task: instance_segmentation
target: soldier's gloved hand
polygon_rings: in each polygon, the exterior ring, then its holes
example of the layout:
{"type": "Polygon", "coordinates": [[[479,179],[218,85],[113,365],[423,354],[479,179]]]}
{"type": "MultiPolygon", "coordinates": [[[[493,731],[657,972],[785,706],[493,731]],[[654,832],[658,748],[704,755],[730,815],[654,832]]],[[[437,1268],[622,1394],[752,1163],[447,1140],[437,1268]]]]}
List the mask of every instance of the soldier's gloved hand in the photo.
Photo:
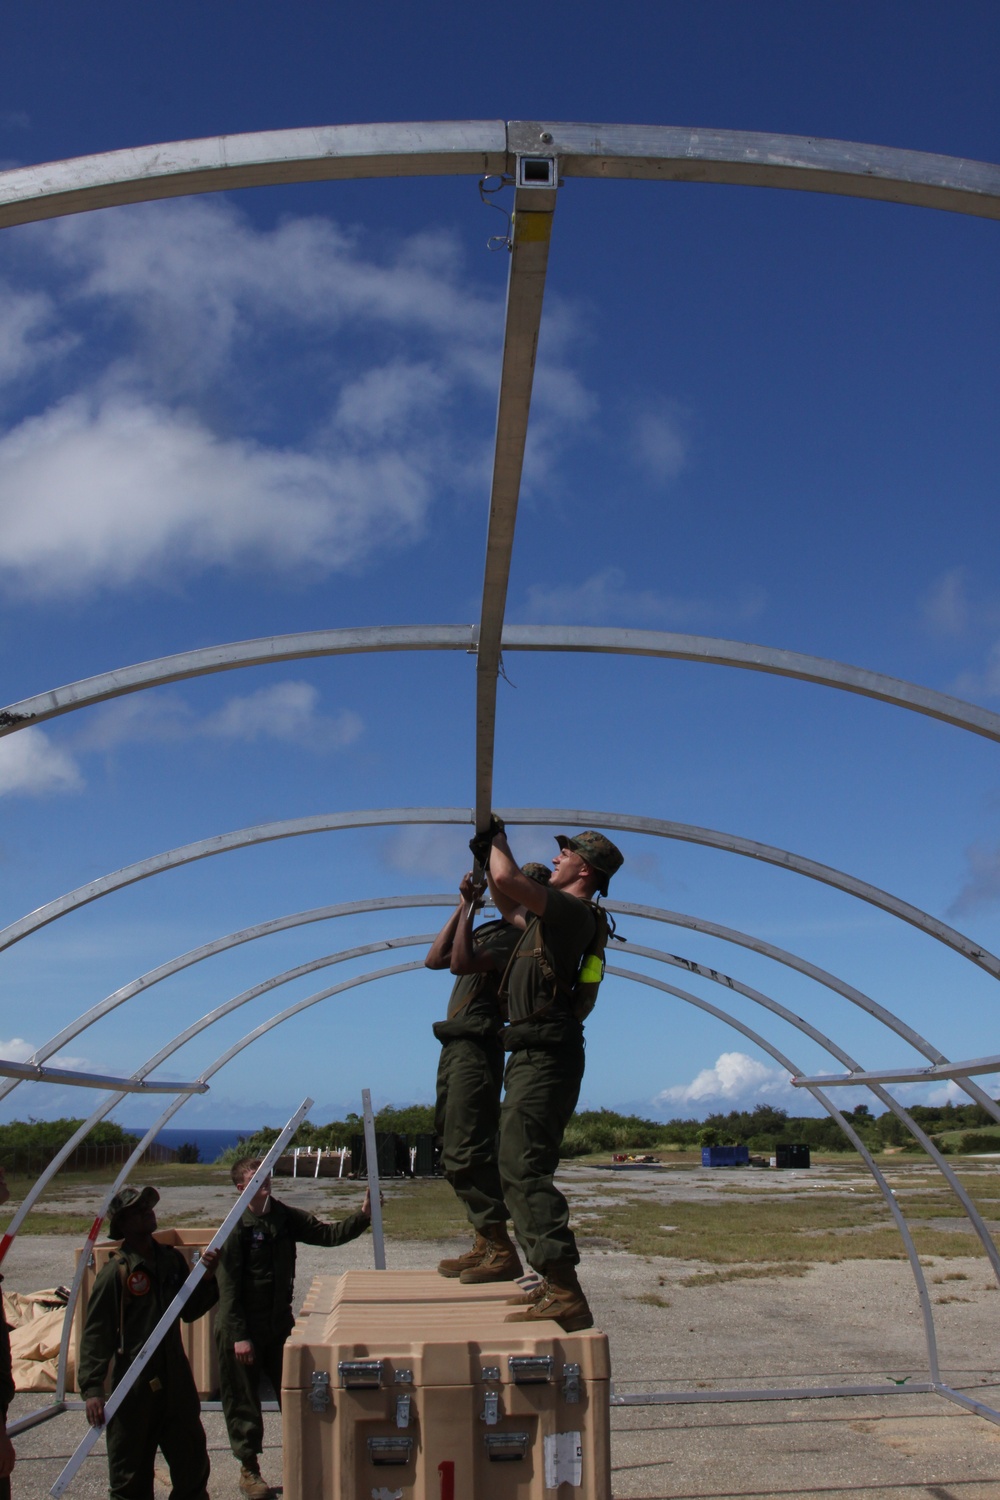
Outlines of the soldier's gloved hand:
{"type": "Polygon", "coordinates": [[[477,833],[469,842],[469,847],[477,864],[484,868],[488,863],[492,845],[492,833],[488,830],[477,833]]]}
{"type": "Polygon", "coordinates": [[[497,835],[505,832],[505,822],[495,812],[491,812],[489,831],[491,838],[497,835]]]}

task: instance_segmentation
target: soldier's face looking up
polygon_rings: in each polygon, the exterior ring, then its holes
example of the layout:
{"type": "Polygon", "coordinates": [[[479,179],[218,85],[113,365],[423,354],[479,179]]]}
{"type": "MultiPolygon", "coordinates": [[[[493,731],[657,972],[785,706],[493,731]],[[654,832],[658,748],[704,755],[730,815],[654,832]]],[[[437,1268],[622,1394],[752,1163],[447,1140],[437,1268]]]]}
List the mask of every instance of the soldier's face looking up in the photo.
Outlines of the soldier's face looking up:
{"type": "MultiPolygon", "coordinates": [[[[251,1212],[259,1215],[263,1212],[271,1195],[272,1179],[268,1174],[247,1206],[251,1212]]],[[[242,1174],[238,1187],[239,1192],[243,1191],[254,1175],[253,1170],[242,1174]]]]}

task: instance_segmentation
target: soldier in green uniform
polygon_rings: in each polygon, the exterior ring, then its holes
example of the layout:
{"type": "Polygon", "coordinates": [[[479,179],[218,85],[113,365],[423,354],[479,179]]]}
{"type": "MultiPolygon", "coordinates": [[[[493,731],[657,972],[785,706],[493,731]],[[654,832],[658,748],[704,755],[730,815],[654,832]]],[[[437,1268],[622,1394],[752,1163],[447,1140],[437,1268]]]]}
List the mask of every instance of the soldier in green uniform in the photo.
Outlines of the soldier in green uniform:
{"type": "MultiPolygon", "coordinates": [[[[222,1250],[218,1273],[220,1304],[216,1327],[222,1404],[232,1451],[241,1464],[239,1487],[246,1500],[264,1500],[271,1490],[260,1474],[259,1460],[263,1447],[263,1423],[259,1376],[266,1375],[280,1404],[283,1348],[294,1324],[292,1304],[297,1243],[334,1247],[359,1237],[370,1225],[370,1197],[366,1191],[362,1209],[335,1223],[324,1223],[314,1215],[272,1198],[270,1175],[254,1195],[222,1250]]],[[[258,1158],[242,1158],[233,1165],[230,1175],[240,1193],[261,1164],[258,1158]]]]}
{"type": "MultiPolygon", "coordinates": [[[[442,1141],[442,1168],[463,1205],[476,1236],[472,1248],[460,1256],[440,1261],[439,1274],[469,1283],[516,1279],[524,1271],[507,1229],[508,1213],[499,1174],[497,1152],[504,1059],[498,986],[521,931],[502,920],[483,923],[473,929],[473,916],[482,904],[480,892],[469,873],[460,882],[460,902],[429,949],[424,965],[434,970],[450,967],[457,976],[449,1001],[446,1021],[435,1023],[433,1030],[442,1047],[437,1074],[435,1128],[442,1141]]],[[[524,873],[544,885],[550,875],[545,865],[526,865],[524,873]]]]}
{"type": "MultiPolygon", "coordinates": [[[[156,1189],[125,1186],[110,1204],[110,1236],[123,1242],[97,1275],[88,1305],[82,1340],[78,1376],[89,1424],[104,1426],[104,1383],[109,1363],[113,1358],[112,1387],[118,1384],[189,1274],[188,1264],[178,1249],[158,1244],[153,1237],[157,1224],[154,1206],[160,1199],[156,1189]]],[[[155,1454],[159,1447],[169,1467],[172,1485],[171,1500],[206,1500],[210,1466],[195,1382],[181,1340],[179,1325],[174,1323],[106,1428],[110,1500],[153,1500],[155,1454]]],[[[206,1274],[182,1310],[181,1317],[190,1323],[208,1311],[219,1296],[214,1274],[220,1252],[204,1256],[206,1274]]]]}
{"type": "MultiPolygon", "coordinates": [[[[10,1500],[10,1478],[15,1462],[15,1451],[6,1430],[7,1411],[15,1393],[12,1375],[12,1364],[8,1326],[2,1314],[2,1303],[0,1303],[0,1500],[10,1500]]],[[[0,1207],[8,1201],[10,1194],[6,1181],[4,1168],[0,1165],[0,1207]]]]}
{"type": "Polygon", "coordinates": [[[603,835],[590,829],[574,837],[556,836],[560,847],[548,888],[529,880],[513,859],[502,824],[494,818],[489,848],[484,834],[472,840],[474,852],[489,865],[489,881],[500,911],[522,931],[504,985],[510,1015],[503,1042],[511,1055],[505,1070],[499,1153],[500,1177],[518,1239],[530,1264],[544,1279],[519,1300],[523,1305],[510,1321],[557,1320],[567,1332],[592,1326],[593,1317],[577,1276],[579,1257],[566,1200],[554,1183],[563,1134],[578,1100],[584,1069],[583,1024],[574,1011],[573,994],[582,959],[598,930],[593,896],[607,893],[609,880],[624,861],[619,849],[603,835]]]}

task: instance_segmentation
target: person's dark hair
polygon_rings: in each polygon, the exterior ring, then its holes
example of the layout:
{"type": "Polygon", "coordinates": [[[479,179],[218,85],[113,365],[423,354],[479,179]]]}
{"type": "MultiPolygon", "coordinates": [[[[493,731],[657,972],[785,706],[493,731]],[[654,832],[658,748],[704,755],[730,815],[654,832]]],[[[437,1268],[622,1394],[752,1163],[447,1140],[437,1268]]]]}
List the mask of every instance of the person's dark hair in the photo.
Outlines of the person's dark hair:
{"type": "Polygon", "coordinates": [[[241,1187],[241,1178],[245,1176],[252,1176],[261,1164],[261,1157],[241,1157],[234,1162],[230,1170],[231,1179],[235,1186],[241,1187]]]}

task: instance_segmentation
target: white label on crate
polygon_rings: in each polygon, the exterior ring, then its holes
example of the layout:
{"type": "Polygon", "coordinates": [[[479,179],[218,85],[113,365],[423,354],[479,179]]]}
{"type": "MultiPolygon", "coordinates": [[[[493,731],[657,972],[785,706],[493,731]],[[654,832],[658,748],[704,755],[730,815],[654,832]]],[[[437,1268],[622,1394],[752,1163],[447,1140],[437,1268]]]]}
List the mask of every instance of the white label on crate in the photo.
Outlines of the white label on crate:
{"type": "Polygon", "coordinates": [[[545,1435],[544,1440],[545,1487],[553,1489],[564,1483],[579,1487],[582,1477],[582,1454],[581,1435],[579,1431],[545,1435]]]}

